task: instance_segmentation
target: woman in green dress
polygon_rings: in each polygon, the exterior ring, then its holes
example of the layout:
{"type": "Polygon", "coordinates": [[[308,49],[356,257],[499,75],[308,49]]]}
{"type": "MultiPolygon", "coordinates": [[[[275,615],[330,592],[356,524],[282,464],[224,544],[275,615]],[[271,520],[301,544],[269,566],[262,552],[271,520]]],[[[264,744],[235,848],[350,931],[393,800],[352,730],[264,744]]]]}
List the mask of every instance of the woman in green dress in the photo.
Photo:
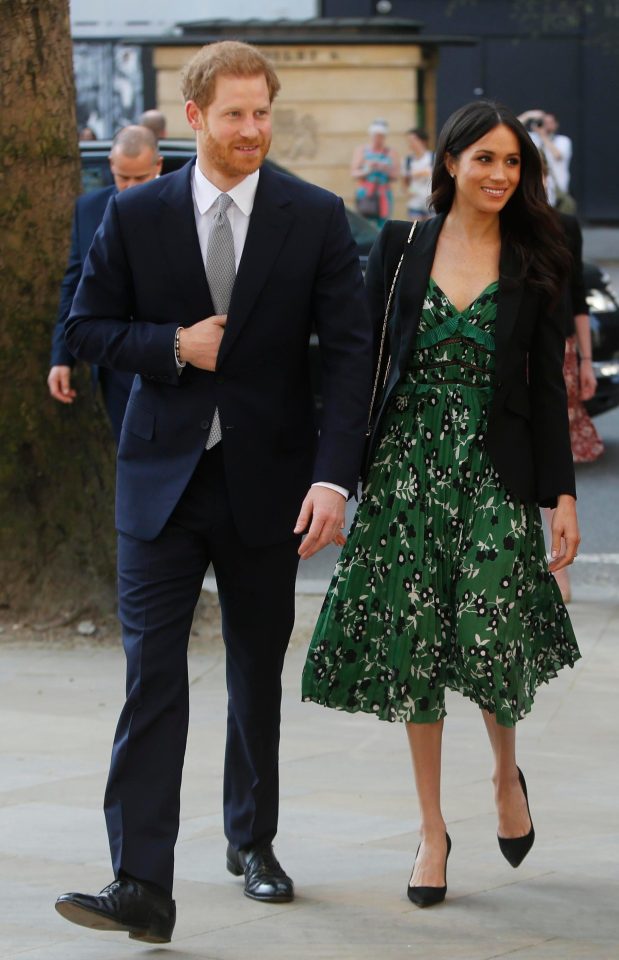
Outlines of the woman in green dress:
{"type": "Polygon", "coordinates": [[[492,102],[476,101],[451,115],[440,135],[435,158],[432,203],[437,216],[421,224],[410,238],[410,224],[388,221],[370,257],[366,279],[379,347],[385,309],[399,261],[384,350],[388,360],[378,401],[362,498],[312,639],[303,676],[303,698],[341,710],[371,712],[381,719],[406,722],[421,813],[420,844],[407,890],[410,900],[421,907],[442,901],[446,892],[446,862],[451,846],[439,800],[445,688],[460,691],[480,707],[494,756],[494,786],[500,850],[512,866],[518,866],[534,842],[524,777],[516,763],[516,724],[531,708],[537,686],[580,657],[570,622],[552,573],[573,563],[579,541],[565,389],[562,373],[566,302],[563,294],[570,260],[555,216],[545,199],[538,151],[513,113],[492,102]],[[552,559],[548,566],[538,506],[553,506],[552,559]]]}

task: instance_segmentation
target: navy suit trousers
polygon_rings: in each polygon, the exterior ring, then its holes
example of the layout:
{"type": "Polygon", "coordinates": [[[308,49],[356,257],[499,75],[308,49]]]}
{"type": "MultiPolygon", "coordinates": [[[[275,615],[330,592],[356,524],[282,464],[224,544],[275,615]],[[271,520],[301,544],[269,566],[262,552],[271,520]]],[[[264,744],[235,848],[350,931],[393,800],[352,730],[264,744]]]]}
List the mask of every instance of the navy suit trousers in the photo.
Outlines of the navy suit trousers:
{"type": "MultiPolygon", "coordinates": [[[[281,693],[281,671],[294,619],[294,599],[299,537],[269,547],[246,547],[232,521],[220,444],[203,455],[181,499],[159,537],[149,542],[119,534],[119,609],[127,667],[127,698],[117,727],[105,800],[105,811],[114,869],[172,891],[174,847],[178,832],[181,778],[188,727],[189,704],[187,649],[193,615],[207,568],[213,563],[221,605],[228,694],[227,736],[224,775],[224,830],[229,841],[237,850],[274,837],[278,826],[278,760],[281,693]]],[[[248,477],[247,496],[252,497],[251,481],[248,477]]]]}

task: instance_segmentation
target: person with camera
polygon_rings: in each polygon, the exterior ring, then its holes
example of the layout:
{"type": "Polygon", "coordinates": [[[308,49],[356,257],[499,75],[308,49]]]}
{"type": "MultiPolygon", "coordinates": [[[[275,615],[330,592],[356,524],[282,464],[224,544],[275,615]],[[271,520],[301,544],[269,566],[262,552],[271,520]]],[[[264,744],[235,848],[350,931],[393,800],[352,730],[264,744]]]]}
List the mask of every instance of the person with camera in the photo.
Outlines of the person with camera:
{"type": "Polygon", "coordinates": [[[527,111],[519,116],[520,121],[524,124],[535,144],[545,157],[548,167],[548,199],[552,206],[559,207],[567,214],[575,211],[562,206],[563,198],[569,195],[570,179],[570,166],[573,149],[572,141],[567,135],[557,133],[559,125],[556,115],[537,109],[527,111]]]}

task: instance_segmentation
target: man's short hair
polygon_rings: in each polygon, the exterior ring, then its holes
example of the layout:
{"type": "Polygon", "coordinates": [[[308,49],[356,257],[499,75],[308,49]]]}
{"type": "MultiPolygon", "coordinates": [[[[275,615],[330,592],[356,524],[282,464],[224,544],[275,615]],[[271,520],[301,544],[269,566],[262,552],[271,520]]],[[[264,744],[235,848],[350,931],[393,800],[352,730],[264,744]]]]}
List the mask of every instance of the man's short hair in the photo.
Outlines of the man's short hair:
{"type": "Polygon", "coordinates": [[[147,127],[154,133],[157,138],[163,137],[166,131],[166,119],[164,115],[161,111],[154,109],[150,109],[143,112],[140,116],[138,120],[139,125],[147,127]]]}
{"type": "Polygon", "coordinates": [[[120,129],[113,138],[110,152],[110,156],[115,149],[119,149],[121,153],[128,157],[134,158],[138,156],[143,152],[145,148],[150,148],[157,157],[158,155],[158,144],[157,139],[152,130],[140,125],[129,125],[120,129]]]}
{"type": "Polygon", "coordinates": [[[408,135],[415,135],[421,140],[426,143],[429,141],[429,136],[426,130],[422,128],[412,128],[406,131],[408,135]]]}
{"type": "Polygon", "coordinates": [[[266,80],[270,102],[272,102],[280,89],[280,83],[273,65],[261,51],[251,45],[238,41],[221,41],[203,46],[186,65],[181,74],[182,93],[185,101],[193,100],[202,110],[214,100],[217,76],[240,77],[253,77],[263,74],[266,80]]]}

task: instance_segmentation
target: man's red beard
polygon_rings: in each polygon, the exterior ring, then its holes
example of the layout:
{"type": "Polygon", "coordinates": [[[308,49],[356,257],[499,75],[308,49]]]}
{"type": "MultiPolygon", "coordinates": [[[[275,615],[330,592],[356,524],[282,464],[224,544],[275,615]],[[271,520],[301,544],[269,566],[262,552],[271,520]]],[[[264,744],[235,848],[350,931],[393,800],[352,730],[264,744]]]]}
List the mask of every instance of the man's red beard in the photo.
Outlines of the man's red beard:
{"type": "Polygon", "coordinates": [[[231,144],[223,145],[206,131],[204,143],[207,161],[222,174],[228,177],[245,176],[252,173],[260,167],[268,152],[272,139],[261,136],[250,142],[240,140],[231,144]],[[237,149],[239,146],[248,147],[257,147],[256,151],[245,154],[237,149]]]}

